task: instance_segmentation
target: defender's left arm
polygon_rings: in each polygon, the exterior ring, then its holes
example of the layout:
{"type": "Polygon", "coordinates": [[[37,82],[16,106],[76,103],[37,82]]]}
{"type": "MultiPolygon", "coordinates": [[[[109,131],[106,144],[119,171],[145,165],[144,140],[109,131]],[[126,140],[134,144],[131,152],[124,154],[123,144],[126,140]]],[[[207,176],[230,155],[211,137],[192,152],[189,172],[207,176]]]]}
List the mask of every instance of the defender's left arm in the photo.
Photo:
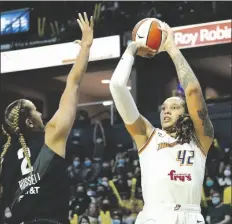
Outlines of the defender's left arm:
{"type": "Polygon", "coordinates": [[[172,59],[176,68],[179,80],[184,90],[189,114],[193,122],[196,134],[200,142],[203,149],[207,153],[212,143],[214,136],[214,131],[213,126],[208,115],[207,106],[203,96],[200,84],[190,66],[180,51],[175,45],[171,49],[167,50],[168,53],[172,59]]]}

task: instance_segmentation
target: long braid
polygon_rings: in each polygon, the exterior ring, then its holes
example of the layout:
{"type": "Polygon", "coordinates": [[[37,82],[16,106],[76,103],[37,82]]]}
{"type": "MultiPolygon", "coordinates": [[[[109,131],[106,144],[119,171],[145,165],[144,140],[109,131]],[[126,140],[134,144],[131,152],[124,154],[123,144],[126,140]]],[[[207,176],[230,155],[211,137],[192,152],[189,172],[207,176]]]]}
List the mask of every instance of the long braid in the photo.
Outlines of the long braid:
{"type": "Polygon", "coordinates": [[[29,166],[30,171],[32,172],[33,169],[32,168],[29,154],[27,145],[26,144],[25,139],[23,135],[20,131],[19,124],[19,118],[20,114],[21,104],[22,101],[20,100],[17,106],[13,109],[12,108],[13,120],[12,124],[13,132],[17,135],[18,135],[20,143],[22,147],[24,152],[24,156],[26,157],[27,162],[29,166]]]}
{"type": "Polygon", "coordinates": [[[26,157],[27,162],[29,166],[30,171],[32,172],[33,169],[32,168],[31,164],[30,157],[27,145],[26,144],[25,139],[23,135],[20,131],[19,124],[19,118],[21,106],[21,100],[13,111],[14,118],[12,126],[13,126],[14,130],[15,133],[18,134],[20,143],[22,147],[24,152],[24,156],[26,157]]]}
{"type": "Polygon", "coordinates": [[[7,151],[11,143],[11,137],[6,131],[4,128],[3,124],[2,126],[2,130],[3,134],[7,137],[7,142],[4,144],[2,154],[1,152],[0,159],[0,174],[1,176],[2,168],[3,158],[7,151]]]}

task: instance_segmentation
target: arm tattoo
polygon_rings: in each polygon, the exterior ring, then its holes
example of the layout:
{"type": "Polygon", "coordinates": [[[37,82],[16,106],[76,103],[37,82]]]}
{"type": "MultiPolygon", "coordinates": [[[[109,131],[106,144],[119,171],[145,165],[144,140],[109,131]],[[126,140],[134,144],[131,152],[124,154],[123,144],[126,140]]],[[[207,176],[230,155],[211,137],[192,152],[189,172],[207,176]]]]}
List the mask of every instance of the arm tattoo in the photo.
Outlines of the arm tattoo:
{"type": "Polygon", "coordinates": [[[199,83],[194,73],[188,63],[184,57],[181,53],[178,53],[174,56],[172,58],[173,61],[177,71],[178,77],[179,80],[181,85],[183,86],[183,87],[185,91],[188,85],[189,84],[196,83],[200,84],[199,83]]]}
{"type": "Polygon", "coordinates": [[[202,126],[204,127],[204,135],[209,137],[212,138],[214,137],[214,132],[212,124],[208,116],[208,113],[207,108],[204,102],[203,109],[201,111],[197,111],[198,115],[202,122],[202,126]]]}

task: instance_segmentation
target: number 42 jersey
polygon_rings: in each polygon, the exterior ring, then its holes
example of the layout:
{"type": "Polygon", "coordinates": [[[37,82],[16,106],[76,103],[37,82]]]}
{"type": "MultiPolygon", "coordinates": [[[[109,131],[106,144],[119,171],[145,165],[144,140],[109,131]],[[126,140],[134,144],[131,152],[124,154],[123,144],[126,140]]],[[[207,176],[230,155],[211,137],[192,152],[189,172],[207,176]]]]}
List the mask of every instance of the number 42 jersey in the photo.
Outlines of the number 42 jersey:
{"type": "Polygon", "coordinates": [[[168,135],[165,131],[158,129],[154,129],[154,130],[148,141],[140,151],[139,155],[140,161],[142,182],[142,189],[145,205],[151,208],[159,204],[165,204],[200,205],[203,181],[204,177],[205,169],[206,156],[202,150],[192,141],[189,143],[179,144],[176,139],[168,135]]]}

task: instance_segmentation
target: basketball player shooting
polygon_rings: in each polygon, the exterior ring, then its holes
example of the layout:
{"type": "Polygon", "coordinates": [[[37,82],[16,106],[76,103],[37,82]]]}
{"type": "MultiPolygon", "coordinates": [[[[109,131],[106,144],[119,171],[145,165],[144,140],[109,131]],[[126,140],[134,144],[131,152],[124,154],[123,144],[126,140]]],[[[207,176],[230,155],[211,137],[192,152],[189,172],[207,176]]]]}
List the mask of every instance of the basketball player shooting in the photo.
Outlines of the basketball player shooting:
{"type": "Polygon", "coordinates": [[[25,223],[45,223],[64,224],[68,223],[69,201],[69,189],[65,158],[66,150],[66,143],[75,119],[79,98],[79,88],[87,67],[91,47],[93,40],[93,28],[94,24],[91,16],[90,23],[85,12],[84,15],[79,14],[79,18],[77,21],[82,32],[82,40],[78,42],[81,47],[79,54],[67,78],[66,86],[61,98],[57,112],[47,124],[45,128],[40,114],[33,103],[26,99],[17,100],[9,105],[5,111],[4,123],[2,130],[6,137],[7,141],[3,148],[1,155],[1,166],[0,175],[3,188],[3,199],[5,207],[10,207],[12,215],[10,222],[14,224],[25,223]],[[37,135],[45,130],[44,140],[44,144],[38,146],[39,142],[32,142],[32,136],[37,135]]]}
{"type": "Polygon", "coordinates": [[[170,97],[164,101],[160,114],[160,118],[162,130],[153,127],[151,123],[140,114],[130,93],[126,86],[127,84],[134,60],[136,54],[141,56],[154,55],[155,51],[137,42],[131,42],[128,46],[113,74],[110,84],[110,90],[119,113],[123,120],[128,131],[136,143],[139,155],[141,170],[143,198],[144,200],[144,207],[137,217],[136,224],[205,224],[204,219],[201,213],[200,206],[202,187],[205,169],[206,156],[213,140],[214,134],[213,127],[208,115],[206,103],[205,103],[200,85],[194,73],[186,60],[174,42],[173,34],[171,29],[166,23],[161,31],[166,33],[166,39],[162,47],[170,56],[176,68],[179,80],[184,89],[186,100],[179,97],[170,97]]]}

